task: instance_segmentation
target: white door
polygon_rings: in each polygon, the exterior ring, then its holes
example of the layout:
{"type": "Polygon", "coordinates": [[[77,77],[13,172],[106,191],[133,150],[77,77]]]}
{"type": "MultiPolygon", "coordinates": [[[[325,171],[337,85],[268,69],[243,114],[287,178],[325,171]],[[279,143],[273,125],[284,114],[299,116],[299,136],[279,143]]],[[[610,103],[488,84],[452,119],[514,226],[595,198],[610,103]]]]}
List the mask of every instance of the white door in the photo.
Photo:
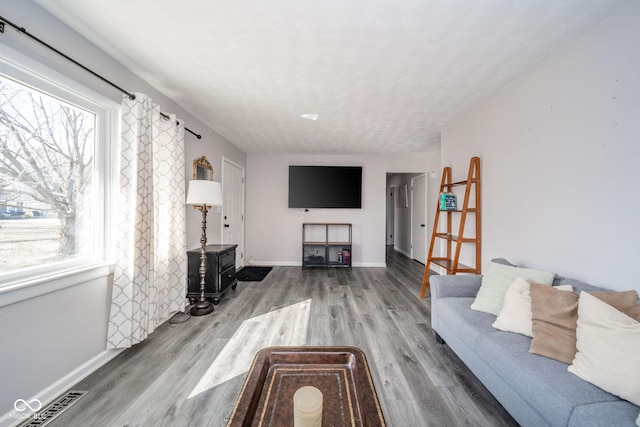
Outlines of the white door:
{"type": "Polygon", "coordinates": [[[394,246],[394,234],[395,220],[394,216],[395,212],[394,193],[394,186],[387,187],[387,200],[386,223],[386,245],[394,246]]]}
{"type": "Polygon", "coordinates": [[[222,244],[237,244],[236,253],[236,269],[244,266],[244,168],[228,160],[223,158],[223,177],[222,186],[223,196],[222,219],[222,244]]]}
{"type": "Polygon", "coordinates": [[[411,219],[412,258],[424,264],[426,261],[427,235],[426,218],[426,176],[425,174],[412,178],[411,183],[412,188],[411,219]]]}

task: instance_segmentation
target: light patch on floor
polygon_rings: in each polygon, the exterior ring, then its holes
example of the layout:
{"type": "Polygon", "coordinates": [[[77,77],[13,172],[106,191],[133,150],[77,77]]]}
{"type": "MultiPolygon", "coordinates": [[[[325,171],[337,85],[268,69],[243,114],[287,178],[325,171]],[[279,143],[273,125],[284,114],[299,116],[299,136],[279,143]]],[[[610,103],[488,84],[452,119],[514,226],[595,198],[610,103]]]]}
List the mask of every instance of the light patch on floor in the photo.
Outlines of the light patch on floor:
{"type": "Polygon", "coordinates": [[[189,399],[237,376],[247,374],[256,353],[263,348],[273,346],[300,346],[306,343],[310,312],[311,299],[303,301],[244,321],[237,330],[190,394],[189,399]]]}

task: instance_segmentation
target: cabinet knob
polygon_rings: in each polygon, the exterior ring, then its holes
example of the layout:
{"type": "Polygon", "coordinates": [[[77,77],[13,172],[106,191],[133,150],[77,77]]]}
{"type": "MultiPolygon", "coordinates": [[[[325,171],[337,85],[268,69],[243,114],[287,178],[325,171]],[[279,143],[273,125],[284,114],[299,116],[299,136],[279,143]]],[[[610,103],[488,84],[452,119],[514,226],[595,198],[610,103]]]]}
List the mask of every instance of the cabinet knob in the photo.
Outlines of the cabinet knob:
{"type": "Polygon", "coordinates": [[[224,224],[225,229],[226,228],[229,228],[231,226],[228,224],[224,224]]]}

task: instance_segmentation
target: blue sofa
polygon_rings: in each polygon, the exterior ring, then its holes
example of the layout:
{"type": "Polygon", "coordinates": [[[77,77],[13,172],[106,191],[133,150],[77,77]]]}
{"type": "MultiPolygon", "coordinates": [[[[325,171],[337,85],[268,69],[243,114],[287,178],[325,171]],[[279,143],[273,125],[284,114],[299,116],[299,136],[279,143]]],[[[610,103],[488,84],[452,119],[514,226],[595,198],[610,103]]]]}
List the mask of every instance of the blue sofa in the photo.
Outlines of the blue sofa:
{"type": "MultiPolygon", "coordinates": [[[[560,426],[582,427],[597,426],[635,427],[640,408],[585,381],[567,371],[568,364],[529,353],[531,338],[523,335],[498,330],[491,327],[497,316],[469,309],[481,285],[482,275],[459,275],[455,276],[434,276],[430,277],[431,289],[431,320],[438,342],[447,344],[459,357],[513,417],[523,427],[560,426]]],[[[557,278],[553,285],[568,284],[573,286],[575,292],[607,290],[574,280],[557,278]]]]}

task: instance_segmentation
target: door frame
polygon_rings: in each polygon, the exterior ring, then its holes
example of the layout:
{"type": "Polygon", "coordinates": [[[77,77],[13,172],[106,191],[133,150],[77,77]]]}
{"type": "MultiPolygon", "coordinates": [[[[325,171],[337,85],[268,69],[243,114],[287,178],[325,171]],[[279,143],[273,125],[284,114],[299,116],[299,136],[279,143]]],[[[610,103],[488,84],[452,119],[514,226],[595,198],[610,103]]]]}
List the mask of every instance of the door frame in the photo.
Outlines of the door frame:
{"type": "MultiPolygon", "coordinates": [[[[246,183],[245,179],[246,175],[245,167],[222,155],[222,177],[221,182],[223,199],[224,201],[225,182],[224,184],[225,168],[230,165],[239,169],[242,171],[241,202],[241,209],[242,221],[240,229],[240,238],[241,244],[239,248],[240,252],[236,251],[236,269],[241,268],[245,265],[244,251],[245,249],[245,223],[246,225],[245,216],[245,205],[246,183]]],[[[222,220],[220,224],[221,241],[224,245],[224,205],[222,208],[222,220]]]]}
{"type": "Polygon", "coordinates": [[[427,173],[421,173],[411,178],[411,219],[410,223],[411,231],[410,236],[411,234],[411,258],[425,264],[427,256],[429,247],[428,239],[427,212],[428,205],[427,188],[427,173]],[[416,237],[414,234],[414,221],[416,221],[416,218],[414,218],[414,180],[422,177],[424,177],[424,188],[425,194],[423,195],[424,199],[424,217],[418,222],[425,225],[425,240],[424,244],[425,248],[425,255],[424,260],[417,260],[414,255],[414,242],[416,237]]]}
{"type": "Polygon", "coordinates": [[[391,241],[391,245],[395,246],[395,185],[388,185],[386,193],[386,227],[385,245],[389,246],[389,241],[391,241]]]}

